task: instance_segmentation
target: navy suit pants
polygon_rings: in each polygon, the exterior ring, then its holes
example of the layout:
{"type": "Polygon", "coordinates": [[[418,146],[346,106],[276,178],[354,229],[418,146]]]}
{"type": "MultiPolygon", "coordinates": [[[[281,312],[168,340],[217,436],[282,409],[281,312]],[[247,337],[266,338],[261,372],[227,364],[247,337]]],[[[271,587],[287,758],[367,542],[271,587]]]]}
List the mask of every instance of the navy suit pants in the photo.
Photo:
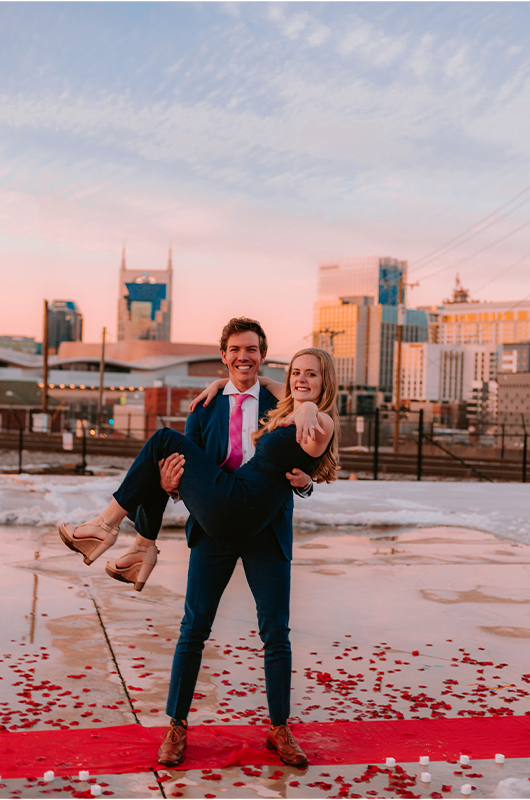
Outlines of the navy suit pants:
{"type": "Polygon", "coordinates": [[[216,612],[222,595],[232,575],[237,562],[241,558],[246,577],[256,603],[259,631],[264,647],[265,682],[271,725],[286,724],[290,711],[291,666],[292,662],[289,636],[290,563],[283,554],[273,530],[267,526],[258,536],[222,543],[201,532],[195,545],[191,548],[184,616],[173,662],[167,706],[168,715],[179,720],[187,718],[200,668],[204,643],[210,635],[216,612]]]}

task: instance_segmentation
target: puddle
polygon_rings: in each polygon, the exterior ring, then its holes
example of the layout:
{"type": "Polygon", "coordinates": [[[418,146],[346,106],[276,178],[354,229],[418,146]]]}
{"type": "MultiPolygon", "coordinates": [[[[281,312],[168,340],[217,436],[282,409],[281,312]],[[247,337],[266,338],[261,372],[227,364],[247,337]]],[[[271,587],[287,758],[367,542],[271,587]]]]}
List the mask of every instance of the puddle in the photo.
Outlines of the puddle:
{"type": "Polygon", "coordinates": [[[521,593],[515,589],[506,589],[504,593],[488,594],[477,587],[476,589],[458,592],[447,590],[439,590],[435,592],[426,590],[421,592],[424,598],[439,603],[451,604],[455,603],[497,603],[530,604],[530,589],[521,593]]]}
{"type": "Polygon", "coordinates": [[[501,626],[483,626],[483,630],[484,630],[498,636],[514,638],[530,638],[530,629],[528,628],[501,626]]]}
{"type": "MultiPolygon", "coordinates": [[[[300,539],[321,536],[332,538],[346,535],[356,539],[396,541],[404,538],[418,540],[432,541],[432,539],[454,541],[464,538],[476,540],[484,540],[484,538],[497,542],[501,541],[494,534],[470,528],[459,526],[405,526],[383,525],[358,526],[338,525],[312,525],[309,530],[305,525],[294,528],[295,539],[300,539]]],[[[311,543],[304,544],[303,547],[322,547],[326,545],[311,543]]]]}
{"type": "MultiPolygon", "coordinates": [[[[342,574],[337,567],[383,564],[395,565],[432,564],[530,564],[530,548],[498,539],[494,534],[459,526],[407,527],[387,527],[315,526],[310,530],[304,527],[295,529],[294,542],[294,566],[311,566],[323,574],[342,574]]],[[[495,593],[490,598],[487,591],[479,591],[473,598],[472,589],[462,598],[458,592],[438,592],[436,596],[426,598],[442,603],[483,602],[500,602],[495,593]]],[[[527,593],[521,598],[505,598],[503,602],[528,602],[527,593]]]]}

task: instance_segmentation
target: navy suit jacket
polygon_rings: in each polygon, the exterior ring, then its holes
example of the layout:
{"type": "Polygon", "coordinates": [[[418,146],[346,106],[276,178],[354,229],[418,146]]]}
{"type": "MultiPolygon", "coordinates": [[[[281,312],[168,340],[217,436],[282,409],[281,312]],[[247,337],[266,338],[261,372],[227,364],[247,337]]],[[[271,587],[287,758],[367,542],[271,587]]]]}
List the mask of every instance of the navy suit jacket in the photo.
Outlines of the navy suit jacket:
{"type": "MultiPolygon", "coordinates": [[[[201,404],[188,416],[184,433],[190,438],[219,465],[225,460],[228,447],[230,410],[229,397],[220,391],[206,408],[201,404]]],[[[274,531],[286,560],[292,560],[292,545],[293,533],[292,528],[293,500],[292,496],[284,503],[273,520],[268,526],[274,531]]],[[[276,398],[264,388],[260,387],[258,414],[259,420],[278,404],[276,398]]],[[[202,529],[197,521],[190,515],[186,525],[186,533],[188,544],[192,548],[202,529]]]]}

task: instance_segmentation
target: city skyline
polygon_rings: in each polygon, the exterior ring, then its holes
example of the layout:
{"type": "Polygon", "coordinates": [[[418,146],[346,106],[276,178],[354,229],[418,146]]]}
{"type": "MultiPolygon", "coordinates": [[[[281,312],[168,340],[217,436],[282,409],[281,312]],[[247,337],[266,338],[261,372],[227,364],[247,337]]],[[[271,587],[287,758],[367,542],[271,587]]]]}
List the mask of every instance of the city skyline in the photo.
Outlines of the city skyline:
{"type": "Polygon", "coordinates": [[[0,297],[0,335],[42,336],[42,299],[74,299],[84,316],[84,341],[99,341],[103,325],[115,341],[121,249],[125,241],[128,266],[135,270],[163,270],[171,245],[174,269],[172,340],[214,343],[227,317],[243,314],[260,319],[270,336],[270,352],[287,353],[309,342],[319,263],[365,255],[387,256],[409,262],[409,278],[422,284],[408,294],[409,306],[436,304],[452,293],[456,271],[473,298],[514,301],[530,293],[526,235],[530,197],[525,182],[530,146],[526,108],[530,85],[530,61],[525,52],[530,10],[520,3],[226,3],[16,4],[0,4],[2,97],[0,108],[0,251],[3,290],[0,297]],[[512,199],[512,203],[444,257],[420,260],[512,199]]]}

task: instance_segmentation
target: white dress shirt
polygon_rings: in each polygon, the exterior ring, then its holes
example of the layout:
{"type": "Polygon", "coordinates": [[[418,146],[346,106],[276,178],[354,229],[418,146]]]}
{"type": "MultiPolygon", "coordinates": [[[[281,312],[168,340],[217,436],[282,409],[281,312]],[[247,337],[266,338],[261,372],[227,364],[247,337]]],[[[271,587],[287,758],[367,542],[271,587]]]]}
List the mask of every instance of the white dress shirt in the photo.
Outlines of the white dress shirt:
{"type": "MultiPolygon", "coordinates": [[[[258,380],[252,387],[241,393],[229,379],[223,391],[223,395],[229,395],[230,409],[230,415],[235,405],[235,395],[246,394],[251,395],[242,403],[242,441],[243,457],[242,464],[247,463],[251,459],[255,452],[255,446],[252,440],[252,434],[258,429],[259,415],[259,401],[260,385],[258,380]]],[[[225,458],[228,458],[231,450],[231,442],[228,438],[228,446],[225,458]]]]}

